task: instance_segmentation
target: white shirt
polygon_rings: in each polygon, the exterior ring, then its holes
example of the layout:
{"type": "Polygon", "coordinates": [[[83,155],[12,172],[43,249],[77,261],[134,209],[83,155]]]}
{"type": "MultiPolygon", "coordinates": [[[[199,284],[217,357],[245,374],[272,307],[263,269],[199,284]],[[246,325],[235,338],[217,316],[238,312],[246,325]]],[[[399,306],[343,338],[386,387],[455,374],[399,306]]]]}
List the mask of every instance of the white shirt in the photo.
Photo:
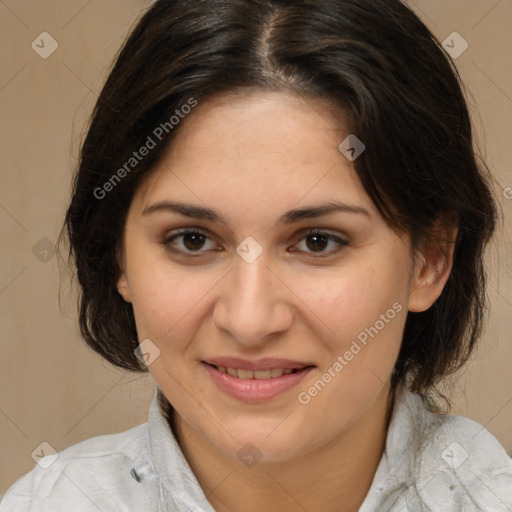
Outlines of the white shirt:
{"type": "MultiPolygon", "coordinates": [[[[61,451],[49,467],[43,469],[51,456],[42,458],[32,471],[23,476],[8,490],[0,504],[0,512],[171,512],[214,512],[194,475],[159,408],[157,390],[150,406],[148,422],[120,433],[91,438],[61,451]]],[[[479,424],[469,419],[450,415],[436,415],[426,410],[420,397],[403,389],[397,395],[383,454],[367,497],[360,508],[359,512],[474,512],[512,512],[512,461],[495,437],[479,424]]]]}

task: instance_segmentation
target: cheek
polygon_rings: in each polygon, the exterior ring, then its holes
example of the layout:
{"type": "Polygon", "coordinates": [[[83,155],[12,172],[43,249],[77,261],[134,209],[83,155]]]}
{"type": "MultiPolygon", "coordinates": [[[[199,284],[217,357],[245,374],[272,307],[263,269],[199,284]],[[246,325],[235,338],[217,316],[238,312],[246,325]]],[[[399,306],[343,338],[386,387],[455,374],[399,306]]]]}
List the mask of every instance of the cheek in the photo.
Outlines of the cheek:
{"type": "Polygon", "coordinates": [[[201,311],[201,301],[209,288],[203,280],[199,285],[189,279],[183,279],[175,276],[167,279],[148,279],[143,282],[139,283],[134,294],[133,305],[139,336],[154,337],[162,342],[173,337],[173,333],[183,332],[191,322],[197,324],[196,318],[201,311]]]}
{"type": "Polygon", "coordinates": [[[357,334],[358,329],[364,328],[370,322],[375,322],[381,313],[385,312],[393,303],[394,290],[377,282],[379,270],[371,265],[359,265],[337,271],[319,278],[299,278],[294,281],[302,284],[301,288],[295,290],[306,306],[320,319],[328,331],[335,335],[344,339],[357,334]]]}
{"type": "Polygon", "coordinates": [[[188,325],[197,324],[197,315],[201,313],[201,308],[204,303],[209,291],[213,289],[218,279],[213,273],[202,270],[197,267],[192,271],[185,271],[177,266],[165,261],[153,259],[142,251],[133,250],[132,259],[127,262],[127,271],[129,278],[130,291],[139,338],[147,337],[161,343],[172,338],[175,333],[182,332],[188,325]]]}
{"type": "Polygon", "coordinates": [[[390,266],[360,263],[350,268],[350,272],[339,272],[323,280],[316,281],[316,287],[309,283],[301,288],[301,297],[306,297],[305,303],[321,322],[316,321],[316,325],[325,332],[324,336],[317,333],[324,342],[329,354],[328,359],[324,361],[328,368],[335,362],[338,356],[346,357],[347,365],[343,372],[346,377],[360,378],[362,372],[370,371],[386,380],[396,360],[400,346],[407,310],[405,306],[406,288],[394,269],[390,266]]]}

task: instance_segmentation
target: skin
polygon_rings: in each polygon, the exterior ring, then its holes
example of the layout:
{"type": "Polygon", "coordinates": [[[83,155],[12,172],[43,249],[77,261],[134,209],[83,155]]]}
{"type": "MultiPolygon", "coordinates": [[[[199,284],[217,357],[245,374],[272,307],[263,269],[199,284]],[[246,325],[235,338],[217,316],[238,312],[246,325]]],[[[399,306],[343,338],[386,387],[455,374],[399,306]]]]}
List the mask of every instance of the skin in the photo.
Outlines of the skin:
{"type": "Polygon", "coordinates": [[[368,492],[385,446],[389,383],[400,346],[407,311],[426,311],[440,295],[452,265],[451,247],[429,244],[414,265],[409,236],[396,234],[382,218],[359,182],[353,165],[337,148],[350,132],[323,101],[269,92],[217,97],[199,105],[182,122],[174,142],[138,188],[128,212],[123,249],[123,272],[117,288],[126,301],[132,302],[140,341],[149,338],[161,352],[148,369],[174,408],[177,439],[209,501],[217,511],[357,511],[368,492]],[[265,356],[294,359],[317,366],[295,388],[261,404],[249,404],[226,395],[216,387],[200,362],[216,355],[258,359],[265,356]],[[308,390],[366,328],[372,326],[397,302],[403,309],[305,406],[298,401],[298,393],[308,390]],[[367,209],[368,215],[339,212],[282,226],[277,221],[286,211],[338,200],[367,209]],[[142,214],[151,205],[170,200],[213,208],[224,218],[224,223],[186,217],[168,210],[142,214]],[[264,250],[252,264],[241,258],[235,249],[250,235],[264,250]],[[251,468],[242,464],[236,453],[247,443],[255,445],[263,457],[251,468]],[[317,244],[306,233],[311,227],[342,238],[346,246],[324,238],[317,244]],[[182,228],[199,228],[208,238],[178,237],[169,242],[169,238],[182,228]]]}

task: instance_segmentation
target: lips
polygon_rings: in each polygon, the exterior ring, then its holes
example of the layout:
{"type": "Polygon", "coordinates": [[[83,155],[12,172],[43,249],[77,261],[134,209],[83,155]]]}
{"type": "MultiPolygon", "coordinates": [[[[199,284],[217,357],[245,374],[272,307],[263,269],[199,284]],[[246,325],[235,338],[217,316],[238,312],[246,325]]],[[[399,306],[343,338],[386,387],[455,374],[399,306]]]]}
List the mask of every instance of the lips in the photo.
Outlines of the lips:
{"type": "Polygon", "coordinates": [[[316,367],[312,364],[285,359],[267,358],[256,361],[243,360],[238,358],[222,357],[218,358],[212,358],[202,362],[202,365],[219,390],[240,401],[251,403],[259,403],[268,401],[292,389],[311,371],[316,367]]]}

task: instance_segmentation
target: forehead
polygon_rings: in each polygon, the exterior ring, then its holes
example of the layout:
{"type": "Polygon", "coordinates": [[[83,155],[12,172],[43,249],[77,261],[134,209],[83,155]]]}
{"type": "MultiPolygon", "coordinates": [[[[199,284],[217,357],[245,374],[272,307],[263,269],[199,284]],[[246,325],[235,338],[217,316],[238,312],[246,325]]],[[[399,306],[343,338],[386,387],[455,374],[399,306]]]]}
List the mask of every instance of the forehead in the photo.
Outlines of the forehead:
{"type": "Polygon", "coordinates": [[[310,204],[322,201],[340,201],[361,206],[375,213],[374,207],[359,181],[354,165],[339,151],[338,146],[350,133],[342,110],[321,100],[315,100],[282,93],[267,92],[244,95],[224,95],[199,104],[182,122],[174,139],[155,168],[145,177],[136,195],[138,206],[143,209],[153,202],[182,198],[241,212],[255,205],[277,212],[304,203],[310,204]]]}

